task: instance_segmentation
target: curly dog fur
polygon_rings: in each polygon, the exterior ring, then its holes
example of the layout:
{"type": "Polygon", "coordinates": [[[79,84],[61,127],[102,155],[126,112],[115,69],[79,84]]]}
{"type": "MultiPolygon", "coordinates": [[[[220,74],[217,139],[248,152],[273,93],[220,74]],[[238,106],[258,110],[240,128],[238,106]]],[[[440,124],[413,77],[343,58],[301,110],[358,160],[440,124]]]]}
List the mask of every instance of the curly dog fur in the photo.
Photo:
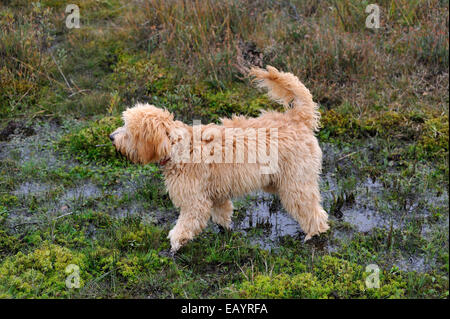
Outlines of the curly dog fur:
{"type": "MultiPolygon", "coordinates": [[[[247,118],[243,116],[234,116],[230,119],[222,119],[222,125],[211,124],[197,127],[200,131],[200,144],[195,145],[196,126],[190,126],[175,120],[172,114],[166,110],[147,104],[139,104],[123,112],[124,126],[112,133],[110,137],[116,149],[135,163],[160,163],[164,174],[166,187],[175,206],[181,210],[176,224],[169,234],[172,251],[176,251],[204,229],[209,219],[225,228],[229,228],[233,211],[232,198],[261,189],[267,192],[278,194],[284,207],[294,219],[298,221],[308,240],[313,236],[326,231],[329,227],[327,223],[328,215],[322,208],[318,182],[321,169],[322,153],[314,133],[318,129],[320,115],[309,91],[293,74],[281,72],[269,65],[266,69],[253,68],[250,72],[260,87],[268,89],[269,96],[284,105],[286,112],[264,111],[258,118],[247,118]],[[278,166],[276,171],[269,173],[261,171],[261,160],[240,162],[236,160],[239,155],[238,142],[226,143],[223,137],[227,128],[248,129],[277,129],[278,166]],[[192,157],[201,153],[199,160],[184,162],[178,160],[180,145],[188,145],[188,155],[192,157]],[[231,161],[223,161],[227,150],[236,152],[231,161]],[[203,154],[211,155],[216,152],[221,161],[212,161],[203,154]]],[[[274,142],[274,138],[270,137],[263,140],[252,141],[253,138],[238,130],[238,135],[242,133],[244,158],[249,159],[249,145],[266,148],[274,142]]]]}

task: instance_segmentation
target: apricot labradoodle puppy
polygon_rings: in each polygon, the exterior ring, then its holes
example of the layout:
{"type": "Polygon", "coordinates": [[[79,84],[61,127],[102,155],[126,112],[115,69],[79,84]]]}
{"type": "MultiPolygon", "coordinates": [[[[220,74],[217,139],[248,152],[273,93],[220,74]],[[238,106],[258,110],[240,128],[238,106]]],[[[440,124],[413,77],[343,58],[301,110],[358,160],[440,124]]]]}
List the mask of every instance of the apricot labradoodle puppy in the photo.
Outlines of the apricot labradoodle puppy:
{"type": "Polygon", "coordinates": [[[268,65],[266,69],[252,68],[250,74],[255,77],[259,87],[267,88],[269,96],[286,107],[286,112],[264,111],[258,118],[247,118],[243,116],[234,116],[230,119],[222,119],[222,125],[209,124],[205,126],[197,125],[190,126],[174,119],[173,115],[166,110],[147,104],[139,104],[123,112],[124,125],[109,135],[116,149],[134,163],[159,163],[163,170],[166,186],[173,204],[181,211],[175,227],[169,232],[172,252],[175,252],[205,228],[209,219],[229,230],[233,211],[232,198],[262,189],[267,192],[278,194],[284,207],[299,224],[306,234],[305,240],[328,230],[327,214],[322,207],[318,182],[322,159],[322,153],[314,133],[318,128],[320,115],[309,91],[293,74],[281,72],[268,65]],[[267,147],[272,151],[267,156],[267,147]]]}

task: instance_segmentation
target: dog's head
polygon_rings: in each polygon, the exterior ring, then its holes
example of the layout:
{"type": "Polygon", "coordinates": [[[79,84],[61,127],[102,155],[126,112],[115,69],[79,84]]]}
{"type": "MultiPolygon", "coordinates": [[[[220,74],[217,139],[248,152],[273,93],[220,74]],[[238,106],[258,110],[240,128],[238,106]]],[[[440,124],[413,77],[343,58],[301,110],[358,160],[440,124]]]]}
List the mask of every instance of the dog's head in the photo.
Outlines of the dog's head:
{"type": "Polygon", "coordinates": [[[163,160],[169,155],[171,144],[169,138],[169,133],[174,122],[172,114],[167,111],[148,104],[137,104],[137,105],[123,112],[124,126],[117,129],[109,136],[116,149],[134,163],[142,163],[140,164],[154,163],[163,160]]]}

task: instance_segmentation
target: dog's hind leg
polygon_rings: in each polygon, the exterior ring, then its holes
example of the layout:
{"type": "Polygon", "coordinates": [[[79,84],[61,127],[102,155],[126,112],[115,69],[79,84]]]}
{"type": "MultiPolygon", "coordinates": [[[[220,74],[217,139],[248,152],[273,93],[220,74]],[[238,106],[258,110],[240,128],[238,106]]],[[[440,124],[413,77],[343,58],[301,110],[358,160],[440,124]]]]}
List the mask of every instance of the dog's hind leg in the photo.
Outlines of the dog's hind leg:
{"type": "Polygon", "coordinates": [[[328,218],[327,214],[323,209],[320,203],[320,195],[317,181],[311,181],[308,183],[283,184],[279,189],[279,193],[281,201],[284,207],[294,219],[298,221],[302,229],[306,234],[305,241],[310,239],[313,236],[321,233],[327,231],[329,227],[327,222],[328,218]]]}
{"type": "Polygon", "coordinates": [[[225,201],[213,203],[212,210],[212,221],[226,229],[230,229],[231,219],[231,218],[233,211],[233,205],[231,200],[225,200],[225,201]]]}
{"type": "Polygon", "coordinates": [[[180,214],[175,226],[169,233],[168,238],[170,239],[172,252],[175,252],[201,232],[206,226],[210,218],[212,205],[211,201],[205,200],[203,201],[196,201],[192,202],[188,205],[181,207],[180,214]]]}

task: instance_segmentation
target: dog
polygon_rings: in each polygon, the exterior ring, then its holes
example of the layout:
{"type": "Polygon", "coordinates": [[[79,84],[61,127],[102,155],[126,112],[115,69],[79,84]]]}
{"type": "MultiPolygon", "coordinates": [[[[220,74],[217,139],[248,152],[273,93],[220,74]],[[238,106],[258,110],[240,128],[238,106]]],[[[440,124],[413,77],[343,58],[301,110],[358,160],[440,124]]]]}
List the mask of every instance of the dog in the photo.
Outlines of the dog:
{"type": "Polygon", "coordinates": [[[213,222],[226,229],[230,228],[233,205],[231,199],[259,190],[279,195],[283,207],[298,222],[305,233],[305,241],[328,230],[328,216],[322,207],[319,189],[319,175],[321,171],[322,155],[315,133],[319,128],[320,114],[310,92],[293,74],[279,71],[273,67],[267,65],[266,69],[252,68],[249,73],[253,77],[258,87],[267,89],[270,98],[282,104],[285,108],[284,112],[270,111],[261,111],[260,117],[250,118],[242,116],[234,116],[230,119],[221,119],[222,125],[211,124],[205,125],[188,125],[176,120],[169,111],[147,104],[138,104],[123,112],[124,126],[117,129],[109,136],[116,149],[134,163],[159,163],[162,169],[168,193],[175,207],[181,210],[175,226],[169,233],[172,254],[176,252],[205,228],[210,218],[213,222]],[[234,133],[232,140],[225,138],[230,130],[234,133]],[[276,151],[267,156],[267,149],[272,147],[276,151]]]}

